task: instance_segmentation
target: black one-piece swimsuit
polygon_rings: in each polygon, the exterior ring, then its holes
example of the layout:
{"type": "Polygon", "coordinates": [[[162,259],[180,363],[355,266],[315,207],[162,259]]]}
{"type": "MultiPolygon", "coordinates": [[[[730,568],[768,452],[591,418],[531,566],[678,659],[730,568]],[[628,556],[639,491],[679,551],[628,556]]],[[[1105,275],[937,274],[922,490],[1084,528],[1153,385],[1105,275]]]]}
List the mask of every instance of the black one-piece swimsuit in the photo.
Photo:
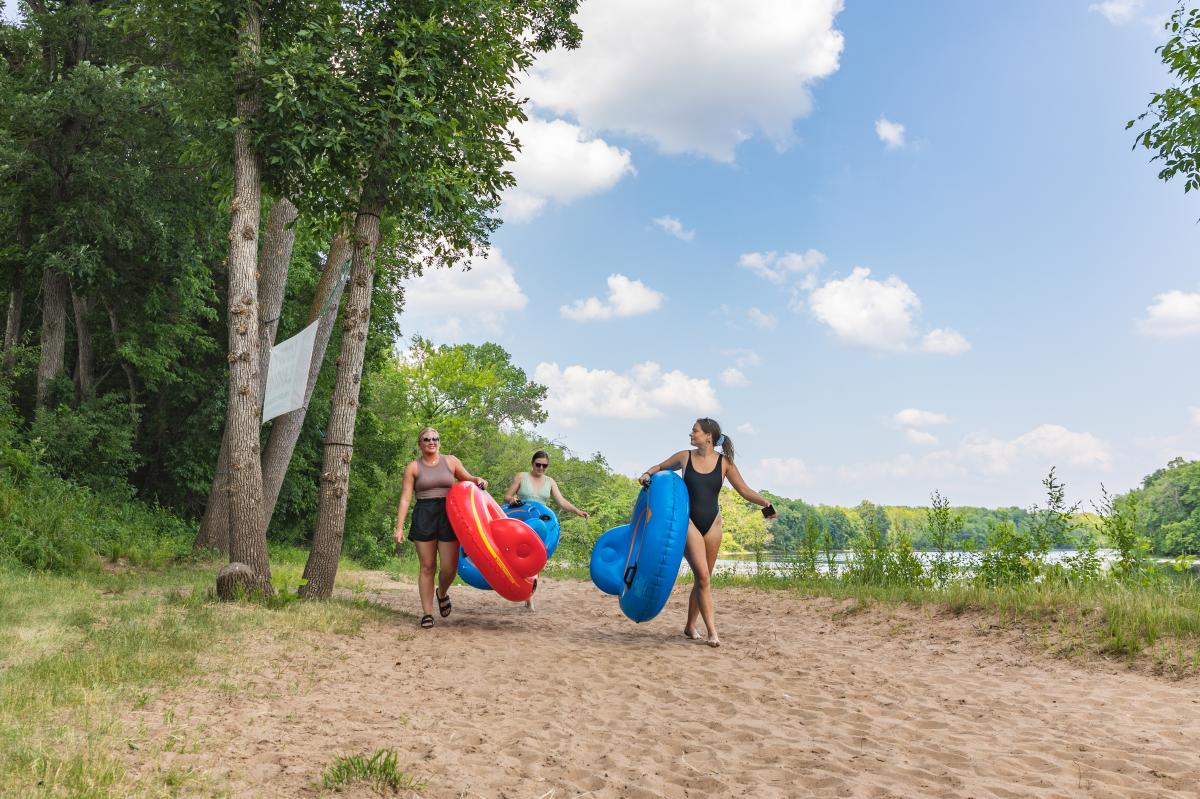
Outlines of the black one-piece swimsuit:
{"type": "Polygon", "coordinates": [[[692,468],[692,457],[690,452],[683,476],[689,498],[689,517],[700,533],[705,536],[711,528],[719,512],[718,497],[723,483],[722,464],[723,455],[719,454],[715,467],[709,472],[701,473],[692,468]]]}

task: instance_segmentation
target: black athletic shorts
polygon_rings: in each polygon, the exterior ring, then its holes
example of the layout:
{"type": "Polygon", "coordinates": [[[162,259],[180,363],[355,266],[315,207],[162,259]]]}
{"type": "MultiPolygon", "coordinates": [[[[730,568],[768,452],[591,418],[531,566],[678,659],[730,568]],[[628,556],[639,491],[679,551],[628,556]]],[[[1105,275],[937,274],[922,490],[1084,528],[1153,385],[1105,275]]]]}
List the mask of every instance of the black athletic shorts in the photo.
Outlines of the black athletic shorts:
{"type": "Polygon", "coordinates": [[[457,538],[451,526],[446,511],[446,498],[417,499],[412,515],[409,534],[409,540],[416,542],[438,541],[443,542],[456,542],[457,538]]]}

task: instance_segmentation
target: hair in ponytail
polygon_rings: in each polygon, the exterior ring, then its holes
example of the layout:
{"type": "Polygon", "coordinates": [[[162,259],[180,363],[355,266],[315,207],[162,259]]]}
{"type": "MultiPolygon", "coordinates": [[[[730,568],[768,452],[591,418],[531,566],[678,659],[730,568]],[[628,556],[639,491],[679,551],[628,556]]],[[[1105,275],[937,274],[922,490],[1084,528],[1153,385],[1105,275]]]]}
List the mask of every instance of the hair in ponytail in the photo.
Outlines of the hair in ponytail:
{"type": "Polygon", "coordinates": [[[707,433],[712,437],[714,448],[720,448],[724,456],[731,462],[734,460],[734,446],[732,441],[729,437],[722,434],[720,425],[716,420],[706,417],[695,420],[697,424],[703,432],[707,433]]]}

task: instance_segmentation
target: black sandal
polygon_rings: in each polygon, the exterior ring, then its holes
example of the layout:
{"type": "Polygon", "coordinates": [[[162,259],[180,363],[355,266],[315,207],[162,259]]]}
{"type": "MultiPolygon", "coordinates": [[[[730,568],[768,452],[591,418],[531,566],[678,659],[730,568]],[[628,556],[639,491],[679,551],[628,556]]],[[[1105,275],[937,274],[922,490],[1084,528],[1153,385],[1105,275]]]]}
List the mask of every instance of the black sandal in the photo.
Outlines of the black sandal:
{"type": "Polygon", "coordinates": [[[448,596],[449,595],[441,596],[437,595],[435,590],[435,596],[438,603],[440,615],[444,618],[449,616],[452,610],[452,604],[448,596]]]}
{"type": "Polygon", "coordinates": [[[435,623],[433,615],[426,614],[421,618],[419,623],[421,628],[427,629],[433,627],[435,623]]]}

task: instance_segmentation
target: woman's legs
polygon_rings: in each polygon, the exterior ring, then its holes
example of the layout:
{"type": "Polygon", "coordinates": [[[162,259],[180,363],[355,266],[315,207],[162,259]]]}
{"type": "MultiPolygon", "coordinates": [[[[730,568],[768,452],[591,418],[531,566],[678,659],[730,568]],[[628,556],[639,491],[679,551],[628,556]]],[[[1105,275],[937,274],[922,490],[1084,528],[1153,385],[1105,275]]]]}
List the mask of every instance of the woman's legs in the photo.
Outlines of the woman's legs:
{"type": "Polygon", "coordinates": [[[418,585],[423,615],[431,615],[433,606],[434,577],[439,546],[437,541],[414,541],[420,565],[418,579],[418,585]]]}
{"type": "Polygon", "coordinates": [[[438,541],[437,547],[440,563],[440,568],[438,582],[438,595],[446,598],[449,588],[456,577],[459,559],[459,545],[457,541],[438,541]]]}
{"type": "MultiPolygon", "coordinates": [[[[702,536],[705,550],[705,561],[708,567],[708,574],[712,574],[719,551],[723,531],[721,518],[719,514],[708,533],[702,536]]],[[[699,599],[699,581],[694,581],[689,597],[689,609],[684,634],[688,639],[697,639],[702,638],[695,628],[696,621],[700,614],[699,599]]],[[[696,529],[693,524],[689,522],[689,532],[696,529]]]]}
{"type": "MultiPolygon", "coordinates": [[[[710,586],[711,567],[707,550],[710,545],[690,521],[685,548],[685,557],[693,573],[694,583],[692,594],[698,614],[704,621],[708,634],[706,641],[710,646],[718,646],[720,643],[715,624],[710,586]]],[[[689,598],[689,625],[684,631],[691,630],[694,638],[694,621],[692,615],[692,599],[689,598]]]]}

